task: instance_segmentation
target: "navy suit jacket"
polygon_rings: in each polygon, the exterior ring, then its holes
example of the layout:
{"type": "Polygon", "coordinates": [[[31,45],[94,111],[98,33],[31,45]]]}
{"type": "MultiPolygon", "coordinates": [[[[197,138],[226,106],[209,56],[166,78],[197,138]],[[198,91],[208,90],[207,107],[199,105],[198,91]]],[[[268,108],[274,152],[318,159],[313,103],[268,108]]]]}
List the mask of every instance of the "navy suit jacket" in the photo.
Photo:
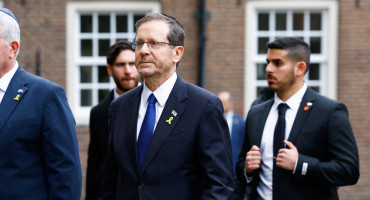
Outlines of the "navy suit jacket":
{"type": "Polygon", "coordinates": [[[110,104],[114,98],[114,90],[112,90],[106,98],[97,105],[92,108],[90,114],[90,121],[89,125],[90,129],[90,141],[88,151],[88,162],[86,176],[86,200],[95,200],[99,198],[99,193],[101,185],[103,178],[103,167],[106,155],[108,143],[109,136],[108,131],[108,113],[110,104]]]}
{"type": "Polygon", "coordinates": [[[27,200],[64,199],[76,200],[80,200],[82,180],[80,163],[74,117],[68,105],[65,93],[63,88],[45,79],[29,74],[19,67],[10,82],[0,106],[0,199],[27,200]]]}
{"type": "Polygon", "coordinates": [[[104,178],[102,190],[102,199],[157,200],[167,200],[230,199],[232,192],[232,161],[230,137],[227,124],[223,116],[223,109],[221,101],[214,95],[207,91],[184,81],[178,76],[174,87],[169,96],[149,145],[147,153],[142,165],[141,171],[138,170],[137,151],[136,145],[137,137],[137,126],[138,112],[143,85],[127,92],[111,103],[109,114],[109,128],[110,138],[104,172],[104,178]],[[165,121],[173,117],[171,124],[165,121]],[[177,112],[174,116],[173,111],[177,112]]]}
{"type": "MultiPolygon", "coordinates": [[[[312,89],[308,88],[302,100],[291,130],[288,140],[292,142],[297,148],[299,155],[295,173],[284,170],[279,170],[279,184],[275,187],[280,187],[281,195],[280,199],[286,200],[307,199],[338,199],[337,188],[339,186],[355,184],[359,178],[359,162],[357,145],[351,128],[347,109],[344,104],[324,97],[314,92],[312,89]],[[304,165],[307,165],[307,170],[305,174],[302,169],[304,165]]],[[[245,161],[246,152],[250,150],[253,145],[260,146],[264,126],[271,107],[273,103],[273,98],[266,102],[252,107],[247,116],[244,140],[239,158],[237,169],[237,175],[240,181],[246,182],[244,175],[245,161]]],[[[249,199],[253,200],[257,198],[257,193],[256,188],[259,180],[258,171],[256,171],[250,184],[252,188],[251,195],[249,199]]]]}
{"type": "Polygon", "coordinates": [[[235,114],[233,115],[231,139],[232,149],[233,168],[234,175],[235,177],[236,162],[237,164],[239,153],[240,155],[240,150],[242,145],[244,133],[244,128],[245,124],[243,118],[240,116],[235,114]]]}

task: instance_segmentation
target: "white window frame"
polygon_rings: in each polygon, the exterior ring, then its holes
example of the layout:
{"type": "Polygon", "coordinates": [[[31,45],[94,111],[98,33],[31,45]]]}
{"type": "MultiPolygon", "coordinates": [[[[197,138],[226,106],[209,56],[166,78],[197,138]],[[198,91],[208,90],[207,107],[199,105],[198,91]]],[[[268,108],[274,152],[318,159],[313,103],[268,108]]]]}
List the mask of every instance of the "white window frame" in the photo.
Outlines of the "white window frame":
{"type": "MultiPolygon", "coordinates": [[[[68,101],[74,115],[77,125],[89,125],[90,107],[80,107],[80,91],[76,89],[76,84],[79,84],[79,73],[77,68],[79,61],[79,37],[74,36],[79,30],[79,20],[77,20],[80,13],[89,12],[137,12],[161,12],[161,4],[158,2],[137,2],[133,1],[117,2],[112,2],[102,1],[100,2],[68,2],[66,8],[67,15],[66,16],[66,46],[67,68],[66,70],[67,90],[68,101]]],[[[93,51],[97,51],[97,49],[93,49],[93,51]]],[[[100,62],[100,60],[96,60],[96,62],[100,62]]]]}
{"type": "MultiPolygon", "coordinates": [[[[321,66],[320,73],[323,77],[319,80],[324,81],[322,85],[324,90],[319,93],[330,98],[335,99],[337,98],[337,80],[338,36],[338,4],[337,0],[283,0],[285,1],[277,0],[251,0],[246,3],[245,14],[245,19],[246,23],[245,30],[245,36],[246,40],[245,45],[245,66],[244,99],[244,113],[247,114],[253,101],[257,98],[256,93],[257,86],[259,85],[258,80],[256,80],[256,71],[255,64],[258,58],[256,50],[257,44],[256,38],[257,24],[257,13],[262,10],[295,10],[299,11],[310,10],[326,10],[328,14],[322,17],[327,19],[328,27],[323,27],[322,31],[327,32],[321,37],[323,38],[322,47],[323,53],[326,58],[327,62],[324,63],[327,73],[324,73],[321,66]]],[[[311,59],[316,55],[311,55],[311,59]]]]}

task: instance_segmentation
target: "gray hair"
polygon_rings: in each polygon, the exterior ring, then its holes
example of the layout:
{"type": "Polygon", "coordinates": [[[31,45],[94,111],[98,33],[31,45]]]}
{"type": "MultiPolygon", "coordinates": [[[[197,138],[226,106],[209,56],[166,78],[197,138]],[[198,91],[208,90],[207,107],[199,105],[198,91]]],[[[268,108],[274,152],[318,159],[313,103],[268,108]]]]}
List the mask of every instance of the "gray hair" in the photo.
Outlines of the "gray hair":
{"type": "Polygon", "coordinates": [[[184,46],[185,34],[185,32],[183,26],[174,18],[170,16],[158,13],[152,13],[137,21],[135,25],[136,29],[136,33],[138,29],[143,23],[150,21],[162,21],[168,24],[170,29],[167,38],[169,42],[170,43],[175,46],[184,46]]]}
{"type": "MultiPolygon", "coordinates": [[[[6,45],[9,46],[13,41],[17,41],[20,46],[20,29],[19,25],[15,19],[8,15],[2,12],[0,12],[0,38],[1,36],[4,40],[6,45]]],[[[17,54],[17,56],[19,52],[19,48],[17,54]]]]}

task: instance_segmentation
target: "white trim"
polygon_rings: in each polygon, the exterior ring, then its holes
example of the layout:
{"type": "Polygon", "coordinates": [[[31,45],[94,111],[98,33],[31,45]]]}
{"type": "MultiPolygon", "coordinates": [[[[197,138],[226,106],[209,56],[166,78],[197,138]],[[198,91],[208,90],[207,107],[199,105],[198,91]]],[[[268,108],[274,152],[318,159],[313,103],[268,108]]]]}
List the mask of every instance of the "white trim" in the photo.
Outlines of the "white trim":
{"type": "Polygon", "coordinates": [[[255,69],[254,65],[255,55],[254,51],[256,46],[256,32],[257,28],[256,11],[261,9],[272,10],[292,10],[290,9],[299,10],[310,10],[319,9],[328,11],[328,23],[329,27],[326,27],[322,30],[327,30],[325,34],[321,39],[326,40],[328,45],[323,47],[323,55],[327,55],[327,72],[322,80],[329,79],[326,80],[327,86],[324,95],[335,100],[337,97],[337,77],[338,71],[337,67],[338,51],[338,25],[339,21],[338,0],[283,0],[285,1],[277,0],[249,0],[245,6],[245,20],[246,24],[245,29],[245,67],[244,74],[245,72],[244,93],[244,114],[246,115],[251,105],[255,98],[256,90],[255,69]]]}
{"type": "Polygon", "coordinates": [[[2,0],[0,0],[0,6],[2,9],[4,5],[2,4],[4,4],[2,0]]]}
{"type": "Polygon", "coordinates": [[[131,1],[119,2],[109,1],[111,2],[103,1],[98,2],[68,2],[66,8],[66,51],[67,63],[66,69],[67,91],[68,100],[73,113],[76,120],[77,125],[88,125],[89,121],[90,107],[85,108],[79,107],[79,98],[75,98],[80,95],[76,93],[74,88],[78,82],[79,73],[76,73],[75,66],[76,63],[82,60],[77,60],[78,56],[76,56],[80,50],[75,48],[75,44],[79,44],[78,38],[74,36],[76,31],[79,27],[77,21],[78,14],[82,12],[120,12],[124,11],[137,12],[161,12],[161,4],[158,2],[141,2],[131,1]]]}

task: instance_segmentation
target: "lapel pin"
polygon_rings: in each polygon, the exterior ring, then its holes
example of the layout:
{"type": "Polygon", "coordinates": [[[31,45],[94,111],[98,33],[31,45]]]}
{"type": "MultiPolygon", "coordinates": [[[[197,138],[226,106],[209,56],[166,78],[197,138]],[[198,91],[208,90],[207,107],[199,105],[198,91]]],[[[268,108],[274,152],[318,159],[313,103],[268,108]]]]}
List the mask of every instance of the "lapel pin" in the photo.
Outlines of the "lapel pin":
{"type": "Polygon", "coordinates": [[[177,112],[174,110],[173,109],[171,113],[175,118],[177,116],[177,112]]]}
{"type": "Polygon", "coordinates": [[[307,104],[304,108],[304,111],[306,111],[310,108],[309,107],[313,105],[312,102],[307,102],[307,104]]]}
{"type": "Polygon", "coordinates": [[[20,96],[19,94],[13,99],[16,101],[18,101],[20,96]]]}
{"type": "Polygon", "coordinates": [[[18,93],[23,93],[25,91],[22,89],[18,89],[18,93]]]}
{"type": "Polygon", "coordinates": [[[173,119],[173,117],[171,117],[167,120],[165,121],[169,124],[171,124],[171,122],[173,119]]]}

